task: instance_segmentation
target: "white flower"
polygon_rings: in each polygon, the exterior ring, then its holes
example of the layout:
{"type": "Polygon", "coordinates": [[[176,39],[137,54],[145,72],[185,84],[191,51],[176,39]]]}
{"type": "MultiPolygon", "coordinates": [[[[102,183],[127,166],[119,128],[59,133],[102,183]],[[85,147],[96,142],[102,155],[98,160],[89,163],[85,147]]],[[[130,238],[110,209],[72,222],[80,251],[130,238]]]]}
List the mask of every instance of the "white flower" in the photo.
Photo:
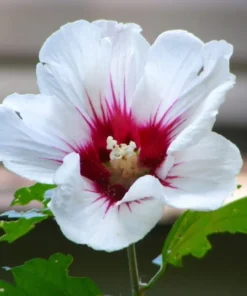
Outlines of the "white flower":
{"type": "Polygon", "coordinates": [[[235,79],[229,71],[229,61],[233,47],[224,41],[212,41],[205,44],[193,35],[184,31],[169,31],[161,34],[151,47],[140,33],[140,27],[134,24],[121,24],[111,21],[100,21],[94,22],[78,21],[62,27],[46,41],[40,52],[37,74],[41,95],[23,95],[13,94],[5,99],[0,109],[1,126],[0,131],[0,157],[7,168],[20,175],[39,182],[58,184],[49,205],[65,236],[76,243],[86,244],[97,250],[115,251],[143,238],[156,224],[162,216],[164,203],[177,207],[199,210],[210,210],[218,208],[235,189],[235,177],[239,172],[242,163],[239,151],[232,143],[211,131],[219,108],[227,91],[233,86],[235,79]]]}

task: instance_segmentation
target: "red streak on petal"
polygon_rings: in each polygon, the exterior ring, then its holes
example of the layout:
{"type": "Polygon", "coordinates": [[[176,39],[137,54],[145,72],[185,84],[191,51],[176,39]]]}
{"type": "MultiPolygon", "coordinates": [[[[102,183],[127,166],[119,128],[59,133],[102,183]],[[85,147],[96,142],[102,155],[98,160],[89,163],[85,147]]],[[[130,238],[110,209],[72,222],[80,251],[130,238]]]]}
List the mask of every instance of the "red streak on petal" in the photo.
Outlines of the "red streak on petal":
{"type": "Polygon", "coordinates": [[[85,114],[84,115],[78,107],[76,107],[77,112],[81,115],[84,120],[88,125],[90,128],[93,128],[93,125],[90,121],[85,114]]]}
{"type": "Polygon", "coordinates": [[[182,177],[178,176],[170,175],[168,176],[167,176],[166,180],[172,180],[177,179],[182,177]]]}
{"type": "Polygon", "coordinates": [[[172,185],[167,179],[165,180],[163,180],[159,179],[161,183],[163,186],[175,189],[179,189],[177,187],[172,185]]]}
{"type": "MultiPolygon", "coordinates": [[[[78,152],[79,147],[77,146],[79,145],[73,144],[73,145],[67,142],[66,140],[62,139],[60,140],[65,143],[71,150],[71,151],[76,152],[78,152]]],[[[68,151],[67,153],[69,153],[68,151]]]]}
{"type": "MultiPolygon", "coordinates": [[[[169,175],[163,180],[162,180],[159,178],[160,181],[163,186],[168,187],[175,189],[178,189],[178,187],[177,187],[173,185],[172,186],[172,181],[178,179],[178,178],[182,178],[181,176],[173,175],[169,175]]],[[[157,175],[156,177],[158,178],[157,175]]]]}
{"type": "Polygon", "coordinates": [[[104,194],[103,196],[100,196],[93,201],[92,203],[95,203],[103,199],[105,199],[105,198],[104,194]]]}
{"type": "Polygon", "coordinates": [[[47,160],[58,163],[60,166],[63,162],[64,161],[57,159],[49,158],[39,157],[39,159],[47,160]]]}
{"type": "Polygon", "coordinates": [[[184,163],[185,162],[178,162],[180,163],[175,163],[173,166],[175,167],[180,165],[184,163]]]}
{"type": "Polygon", "coordinates": [[[130,204],[132,203],[130,202],[126,202],[125,204],[128,208],[130,212],[132,212],[130,204]]]}
{"type": "MultiPolygon", "coordinates": [[[[109,205],[109,201],[106,197],[103,202],[100,206],[101,207],[103,207],[106,203],[107,205],[107,209],[109,205]]],[[[106,212],[107,214],[107,211],[106,212]]]]}

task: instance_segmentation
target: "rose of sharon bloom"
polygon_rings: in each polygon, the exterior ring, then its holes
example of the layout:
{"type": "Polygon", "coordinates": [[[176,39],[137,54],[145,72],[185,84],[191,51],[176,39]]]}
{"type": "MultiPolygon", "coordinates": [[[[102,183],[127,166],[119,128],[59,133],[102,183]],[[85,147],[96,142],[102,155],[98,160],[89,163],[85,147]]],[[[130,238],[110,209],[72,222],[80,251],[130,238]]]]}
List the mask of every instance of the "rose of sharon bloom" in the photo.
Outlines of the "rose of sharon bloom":
{"type": "Polygon", "coordinates": [[[223,101],[226,93],[235,84],[235,78],[229,71],[229,60],[234,48],[225,41],[212,41],[205,44],[195,36],[185,31],[170,31],[162,33],[151,46],[141,34],[141,28],[135,24],[122,24],[112,21],[97,21],[92,23],[79,21],[63,26],[46,41],[39,54],[40,62],[37,66],[37,78],[41,95],[25,95],[13,94],[5,99],[0,109],[1,126],[0,131],[0,156],[6,168],[22,176],[39,182],[56,184],[49,206],[65,236],[76,243],[88,245],[95,249],[109,251],[119,250],[141,239],[157,224],[163,213],[164,203],[173,207],[207,211],[219,208],[236,187],[235,177],[239,172],[242,163],[240,154],[236,146],[221,136],[211,131],[219,108],[223,101]]]}

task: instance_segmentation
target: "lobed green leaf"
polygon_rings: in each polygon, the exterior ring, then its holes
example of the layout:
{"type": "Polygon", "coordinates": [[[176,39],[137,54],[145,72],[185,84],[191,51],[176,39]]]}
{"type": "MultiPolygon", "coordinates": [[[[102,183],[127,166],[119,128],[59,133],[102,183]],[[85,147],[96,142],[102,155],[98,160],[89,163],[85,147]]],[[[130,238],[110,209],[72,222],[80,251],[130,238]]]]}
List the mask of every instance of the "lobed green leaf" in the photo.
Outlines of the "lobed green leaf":
{"type": "Polygon", "coordinates": [[[69,296],[98,296],[102,295],[98,287],[94,284],[92,280],[85,278],[74,277],[68,276],[68,268],[72,262],[73,258],[69,255],[64,255],[59,253],[51,256],[48,260],[42,259],[35,259],[28,261],[22,266],[15,267],[10,269],[14,277],[15,283],[15,287],[4,281],[0,281],[0,295],[7,296],[45,296],[43,295],[50,296],[58,295],[69,296]]]}
{"type": "Polygon", "coordinates": [[[28,218],[28,219],[23,217],[18,219],[19,220],[11,221],[0,221],[0,228],[3,229],[4,233],[1,237],[0,235],[0,241],[6,241],[10,243],[14,242],[14,241],[28,233],[28,232],[34,228],[36,224],[48,218],[48,215],[38,215],[40,216],[36,216],[28,218]]]}
{"type": "Polygon", "coordinates": [[[12,201],[11,206],[18,205],[26,205],[35,200],[41,202],[43,205],[43,209],[39,210],[33,210],[25,212],[19,212],[12,210],[6,212],[0,215],[0,217],[6,217],[4,220],[0,221],[0,227],[5,233],[0,237],[0,241],[6,241],[10,243],[16,240],[27,233],[34,228],[36,224],[46,219],[51,216],[53,216],[51,212],[47,207],[49,200],[46,195],[47,191],[55,188],[55,185],[50,185],[38,183],[30,187],[25,187],[17,190],[14,196],[14,200],[12,201]],[[10,219],[13,221],[8,221],[5,219],[10,219]],[[19,219],[14,221],[13,219],[19,219]]]}
{"type": "Polygon", "coordinates": [[[49,190],[53,189],[57,186],[56,185],[52,185],[46,184],[36,183],[36,184],[30,187],[25,187],[21,188],[15,192],[14,198],[11,204],[11,206],[18,205],[26,205],[35,200],[41,202],[46,208],[47,203],[49,200],[45,198],[45,193],[49,190]]]}
{"type": "Polygon", "coordinates": [[[201,212],[187,211],[181,216],[178,219],[173,226],[164,244],[162,252],[162,261],[160,258],[156,258],[154,262],[159,263],[161,261],[162,267],[164,270],[168,263],[177,266],[182,266],[182,257],[189,255],[199,258],[201,258],[211,249],[211,245],[208,239],[208,235],[227,232],[232,233],[242,233],[247,234],[247,197],[246,197],[229,204],[217,210],[210,212],[201,212]]]}

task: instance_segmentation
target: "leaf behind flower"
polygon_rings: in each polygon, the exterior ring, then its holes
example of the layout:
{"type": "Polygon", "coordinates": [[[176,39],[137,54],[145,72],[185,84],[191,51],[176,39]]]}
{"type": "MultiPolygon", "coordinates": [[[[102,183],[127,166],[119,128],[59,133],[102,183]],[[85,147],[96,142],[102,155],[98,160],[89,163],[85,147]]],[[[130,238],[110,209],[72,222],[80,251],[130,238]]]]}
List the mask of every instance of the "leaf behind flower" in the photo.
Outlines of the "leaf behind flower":
{"type": "Polygon", "coordinates": [[[13,202],[12,200],[11,206],[18,205],[26,205],[30,203],[32,201],[38,201],[42,203],[46,206],[49,200],[45,197],[45,193],[50,190],[55,188],[57,186],[55,185],[37,183],[34,185],[29,187],[25,187],[21,188],[15,192],[13,202]]]}
{"type": "Polygon", "coordinates": [[[173,226],[164,244],[161,257],[157,257],[154,261],[155,264],[161,265],[164,270],[168,263],[177,266],[182,266],[182,257],[189,255],[199,258],[203,258],[211,248],[211,245],[208,239],[208,235],[227,232],[230,233],[240,233],[247,234],[247,197],[246,197],[229,204],[217,210],[209,212],[203,212],[187,211],[182,215],[178,219],[173,226]]]}
{"type": "Polygon", "coordinates": [[[71,264],[73,260],[72,256],[58,253],[53,255],[47,260],[38,258],[28,261],[21,266],[10,268],[15,281],[15,286],[12,285],[4,281],[0,281],[0,291],[2,296],[53,296],[57,295],[72,296],[98,296],[102,295],[99,289],[93,282],[93,281],[87,278],[72,277],[68,275],[68,268],[71,264]]]}
{"type": "Polygon", "coordinates": [[[35,200],[41,202],[43,205],[43,209],[20,212],[13,210],[8,211],[0,215],[0,218],[4,218],[0,223],[0,228],[4,231],[4,235],[0,236],[0,241],[6,241],[11,243],[18,239],[26,234],[35,227],[37,223],[39,223],[52,216],[53,216],[51,212],[47,207],[47,203],[49,202],[50,195],[47,196],[47,192],[49,192],[56,187],[55,185],[43,184],[38,183],[30,187],[25,187],[17,190],[14,196],[14,200],[12,201],[11,206],[18,205],[26,205],[35,200]]]}
{"type": "Polygon", "coordinates": [[[14,242],[14,241],[28,233],[31,230],[35,227],[37,223],[39,223],[48,218],[48,215],[41,215],[39,212],[37,216],[32,216],[32,214],[29,218],[25,217],[22,217],[17,220],[13,221],[0,221],[0,228],[3,229],[4,233],[0,238],[0,241],[6,241],[10,243],[14,242]]]}

